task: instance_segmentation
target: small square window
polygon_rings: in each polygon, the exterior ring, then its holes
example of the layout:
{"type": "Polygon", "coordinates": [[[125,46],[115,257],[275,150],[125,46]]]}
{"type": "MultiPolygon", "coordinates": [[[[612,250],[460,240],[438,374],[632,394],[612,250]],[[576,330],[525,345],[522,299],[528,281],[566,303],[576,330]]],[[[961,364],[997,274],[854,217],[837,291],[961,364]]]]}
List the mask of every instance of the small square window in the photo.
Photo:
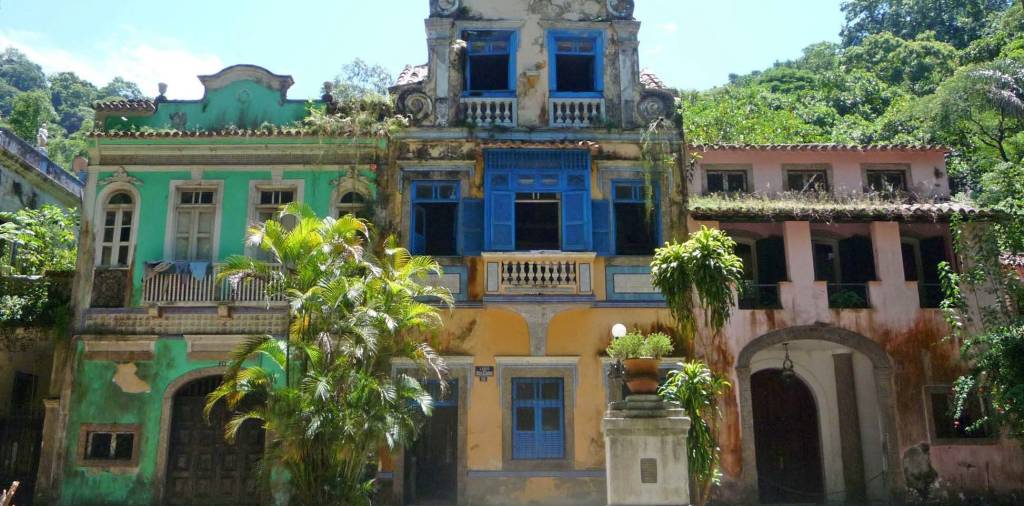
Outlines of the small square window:
{"type": "Polygon", "coordinates": [[[805,193],[823,193],[829,190],[827,174],[826,170],[789,170],[786,174],[786,191],[805,193]]]}
{"type": "Polygon", "coordinates": [[[955,397],[950,387],[929,387],[929,398],[934,436],[935,440],[978,440],[991,439],[993,435],[991,430],[987,423],[978,424],[979,421],[985,418],[985,404],[977,395],[971,394],[966,401],[965,409],[959,418],[954,416],[955,406],[955,397]]]}
{"type": "Polygon", "coordinates": [[[513,85],[514,81],[511,75],[511,67],[513,47],[513,32],[509,31],[475,30],[467,30],[462,33],[462,37],[467,43],[467,55],[465,61],[465,91],[470,94],[483,94],[487,92],[509,92],[514,89],[513,85]]]}
{"type": "Polygon", "coordinates": [[[866,173],[868,190],[874,192],[885,194],[901,193],[908,191],[907,174],[905,170],[880,170],[868,169],[866,173]]]}
{"type": "Polygon", "coordinates": [[[604,76],[598,75],[600,53],[599,48],[600,34],[583,34],[581,35],[557,35],[553,37],[553,62],[554,79],[552,91],[559,92],[598,92],[601,88],[600,83],[604,76]]]}
{"type": "Polygon", "coordinates": [[[708,170],[706,176],[706,192],[710,194],[719,193],[744,193],[748,191],[747,172],[740,170],[708,170]]]}
{"type": "Polygon", "coordinates": [[[113,425],[87,425],[81,427],[80,446],[79,452],[81,465],[90,466],[119,467],[137,465],[137,443],[138,431],[137,426],[113,425]]]}

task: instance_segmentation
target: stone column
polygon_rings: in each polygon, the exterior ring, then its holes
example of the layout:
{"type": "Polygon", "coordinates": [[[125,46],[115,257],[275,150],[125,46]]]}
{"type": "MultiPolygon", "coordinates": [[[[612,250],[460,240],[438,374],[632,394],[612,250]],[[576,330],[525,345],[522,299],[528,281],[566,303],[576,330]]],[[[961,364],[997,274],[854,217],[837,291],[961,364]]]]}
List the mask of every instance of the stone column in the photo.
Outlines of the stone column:
{"type": "Polygon", "coordinates": [[[59,485],[54,478],[54,473],[57,464],[60,460],[59,453],[64,449],[62,443],[63,438],[59,437],[58,432],[60,425],[60,398],[48,398],[43,400],[44,404],[44,419],[42,431],[42,440],[35,489],[35,502],[42,504],[48,504],[56,498],[56,493],[53,488],[59,485]]]}
{"type": "Polygon", "coordinates": [[[611,23],[616,34],[618,46],[618,59],[620,100],[621,108],[621,123],[625,129],[636,124],[636,105],[639,98],[639,83],[638,32],[641,24],[636,21],[622,20],[611,23]]]}
{"type": "Polygon", "coordinates": [[[607,498],[609,506],[686,506],[690,504],[687,442],[686,438],[690,423],[683,410],[662,401],[656,395],[642,396],[635,395],[622,402],[611,403],[602,424],[605,439],[607,498]]]}
{"type": "Polygon", "coordinates": [[[844,482],[846,493],[845,500],[850,503],[860,504],[866,501],[866,485],[862,443],[856,390],[855,375],[852,351],[833,354],[837,396],[839,423],[839,428],[842,457],[844,482]]]}
{"type": "Polygon", "coordinates": [[[426,20],[426,27],[428,42],[429,64],[429,78],[430,82],[425,90],[428,95],[432,95],[435,99],[435,117],[437,126],[447,126],[450,120],[449,87],[449,82],[451,71],[450,47],[452,42],[452,30],[454,23],[451,18],[439,18],[433,17],[426,20]]]}

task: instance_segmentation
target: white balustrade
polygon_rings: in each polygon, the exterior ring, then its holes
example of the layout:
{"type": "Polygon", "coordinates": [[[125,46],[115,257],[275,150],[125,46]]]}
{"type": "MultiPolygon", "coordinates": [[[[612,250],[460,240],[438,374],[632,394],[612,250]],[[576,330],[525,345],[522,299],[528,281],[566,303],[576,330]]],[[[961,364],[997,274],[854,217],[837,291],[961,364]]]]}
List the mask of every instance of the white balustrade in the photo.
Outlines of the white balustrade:
{"type": "Polygon", "coordinates": [[[550,98],[549,103],[549,110],[550,126],[555,127],[595,127],[603,125],[606,117],[605,102],[604,98],[550,98]]]}
{"type": "Polygon", "coordinates": [[[466,122],[481,126],[492,126],[515,127],[517,123],[517,99],[505,97],[463,97],[460,102],[466,122]]]}
{"type": "Polygon", "coordinates": [[[488,295],[588,295],[593,293],[592,282],[593,263],[596,256],[592,253],[529,252],[525,253],[485,253],[483,257],[486,267],[486,291],[488,295]]]}
{"type": "MultiPolygon", "coordinates": [[[[145,277],[142,284],[143,292],[142,300],[143,304],[187,305],[225,302],[238,303],[246,303],[267,302],[267,280],[251,279],[241,282],[234,286],[228,280],[218,281],[217,276],[221,266],[216,264],[209,274],[199,277],[189,273],[154,273],[145,277]]],[[[270,302],[280,302],[284,299],[279,296],[271,297],[270,302]]]]}

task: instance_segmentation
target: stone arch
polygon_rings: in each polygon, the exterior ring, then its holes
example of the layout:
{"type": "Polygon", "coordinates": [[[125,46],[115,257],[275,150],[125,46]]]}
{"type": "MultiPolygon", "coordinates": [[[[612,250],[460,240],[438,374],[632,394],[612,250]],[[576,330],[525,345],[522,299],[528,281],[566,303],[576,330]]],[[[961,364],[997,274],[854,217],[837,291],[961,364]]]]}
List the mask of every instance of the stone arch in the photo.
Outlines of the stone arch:
{"type": "Polygon", "coordinates": [[[893,360],[879,344],[864,336],[844,329],[826,325],[813,325],[787,328],[769,333],[755,339],[745,346],[737,358],[736,370],[740,407],[743,469],[741,483],[749,500],[756,505],[758,501],[758,478],[754,437],[751,383],[751,363],[757,353],[788,342],[801,341],[821,341],[833,343],[853,350],[866,356],[872,364],[877,397],[881,416],[881,428],[886,474],[883,478],[890,501],[902,499],[903,482],[902,469],[899,458],[895,408],[895,390],[893,382],[893,360]]]}
{"type": "Polygon", "coordinates": [[[166,386],[161,405],[159,436],[157,444],[157,454],[155,474],[155,504],[163,504],[166,484],[167,463],[170,445],[170,433],[173,414],[173,403],[176,393],[184,386],[198,379],[214,376],[223,376],[228,368],[219,366],[193,370],[180,376],[166,386]]]}

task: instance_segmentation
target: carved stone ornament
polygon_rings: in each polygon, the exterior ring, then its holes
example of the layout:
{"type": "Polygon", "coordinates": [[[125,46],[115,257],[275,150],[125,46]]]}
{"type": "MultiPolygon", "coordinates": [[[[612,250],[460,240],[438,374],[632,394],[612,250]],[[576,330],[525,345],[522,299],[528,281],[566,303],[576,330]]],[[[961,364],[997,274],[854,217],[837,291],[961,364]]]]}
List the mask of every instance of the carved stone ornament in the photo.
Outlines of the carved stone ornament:
{"type": "Polygon", "coordinates": [[[460,8],[461,4],[461,0],[430,0],[430,12],[432,16],[449,16],[455,13],[460,8]]]}
{"type": "Polygon", "coordinates": [[[635,4],[634,0],[607,0],[607,6],[610,16],[621,19],[632,19],[634,14],[635,4]]]}
{"type": "Polygon", "coordinates": [[[102,180],[99,184],[104,186],[113,183],[125,183],[134,186],[142,186],[142,181],[128,174],[124,167],[119,167],[112,175],[102,180]]]}
{"type": "Polygon", "coordinates": [[[398,102],[399,110],[402,114],[408,115],[411,119],[413,123],[419,124],[427,121],[433,115],[433,102],[431,98],[419,88],[413,88],[405,91],[400,94],[398,102]]]}
{"type": "Polygon", "coordinates": [[[674,113],[675,99],[672,94],[664,91],[656,90],[648,90],[643,92],[640,99],[637,104],[637,117],[643,124],[648,124],[660,118],[671,118],[674,113]]]}

